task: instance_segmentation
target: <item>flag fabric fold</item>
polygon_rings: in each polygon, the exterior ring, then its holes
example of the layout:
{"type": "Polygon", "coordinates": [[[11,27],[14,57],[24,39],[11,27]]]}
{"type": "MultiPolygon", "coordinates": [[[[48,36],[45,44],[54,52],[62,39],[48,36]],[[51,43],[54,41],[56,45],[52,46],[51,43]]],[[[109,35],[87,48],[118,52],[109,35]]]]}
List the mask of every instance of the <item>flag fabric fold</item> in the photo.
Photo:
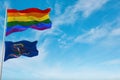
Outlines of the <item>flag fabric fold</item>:
{"type": "Polygon", "coordinates": [[[38,51],[36,46],[37,42],[37,41],[32,42],[24,40],[22,41],[14,42],[10,41],[6,41],[5,44],[5,54],[4,61],[9,60],[7,59],[17,58],[21,56],[32,57],[37,56],[38,55],[38,51]]]}
{"type": "Polygon", "coordinates": [[[50,18],[49,19],[50,8],[49,8],[45,10],[41,10],[37,8],[30,8],[23,10],[9,9],[7,11],[7,25],[6,32],[6,36],[14,32],[18,32],[23,31],[29,28],[35,29],[38,30],[42,30],[46,29],[51,28],[51,23],[52,25],[50,18]]]}

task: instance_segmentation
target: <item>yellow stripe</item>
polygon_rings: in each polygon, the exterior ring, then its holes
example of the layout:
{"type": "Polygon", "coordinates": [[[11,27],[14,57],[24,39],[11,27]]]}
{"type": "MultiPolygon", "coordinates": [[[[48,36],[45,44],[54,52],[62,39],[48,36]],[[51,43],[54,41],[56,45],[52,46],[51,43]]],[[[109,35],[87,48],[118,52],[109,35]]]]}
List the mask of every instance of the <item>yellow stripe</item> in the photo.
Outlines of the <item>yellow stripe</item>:
{"type": "Polygon", "coordinates": [[[7,22],[18,21],[25,21],[23,22],[30,21],[41,21],[45,20],[49,18],[49,15],[46,15],[44,16],[40,18],[39,18],[32,16],[25,16],[13,17],[8,17],[7,22]]]}

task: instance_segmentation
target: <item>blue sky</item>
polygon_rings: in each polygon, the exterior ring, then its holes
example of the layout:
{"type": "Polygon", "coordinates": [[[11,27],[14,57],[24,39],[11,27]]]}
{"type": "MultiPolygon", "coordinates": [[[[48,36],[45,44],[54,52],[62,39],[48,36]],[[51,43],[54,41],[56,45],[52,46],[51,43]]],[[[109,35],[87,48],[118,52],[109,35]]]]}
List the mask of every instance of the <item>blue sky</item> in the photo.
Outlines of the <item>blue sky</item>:
{"type": "Polygon", "coordinates": [[[39,51],[39,55],[36,57],[28,58],[23,56],[18,58],[9,60],[5,62],[4,61],[3,70],[3,75],[2,79],[5,80],[120,80],[120,1],[118,0],[3,0],[5,1],[0,1],[0,21],[1,19],[0,26],[0,43],[2,46],[2,39],[4,27],[5,11],[5,7],[18,9],[20,10],[28,8],[34,7],[42,9],[51,8],[50,17],[50,18],[52,22],[52,28],[47,30],[41,31],[30,29],[27,30],[22,32],[17,32],[10,35],[5,38],[6,41],[15,41],[26,40],[33,41],[38,40],[37,48],[39,51]]]}

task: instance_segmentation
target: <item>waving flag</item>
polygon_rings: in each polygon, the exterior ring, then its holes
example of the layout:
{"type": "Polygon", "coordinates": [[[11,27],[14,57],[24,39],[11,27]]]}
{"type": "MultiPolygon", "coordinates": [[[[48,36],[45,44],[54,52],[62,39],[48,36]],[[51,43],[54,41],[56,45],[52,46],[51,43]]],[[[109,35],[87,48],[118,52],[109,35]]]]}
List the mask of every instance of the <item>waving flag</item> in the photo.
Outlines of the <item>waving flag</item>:
{"type": "Polygon", "coordinates": [[[9,60],[7,59],[17,58],[21,56],[32,57],[39,55],[38,54],[38,50],[36,48],[37,41],[31,42],[23,40],[23,41],[16,42],[6,41],[5,44],[5,54],[4,61],[9,60]]]}
{"type": "Polygon", "coordinates": [[[50,8],[46,9],[47,10],[42,10],[35,8],[31,8],[23,10],[9,9],[7,11],[7,25],[6,32],[6,36],[14,32],[18,32],[23,31],[29,28],[32,28],[38,30],[42,30],[50,28],[52,23],[51,22],[49,18],[49,16],[50,8]]]}

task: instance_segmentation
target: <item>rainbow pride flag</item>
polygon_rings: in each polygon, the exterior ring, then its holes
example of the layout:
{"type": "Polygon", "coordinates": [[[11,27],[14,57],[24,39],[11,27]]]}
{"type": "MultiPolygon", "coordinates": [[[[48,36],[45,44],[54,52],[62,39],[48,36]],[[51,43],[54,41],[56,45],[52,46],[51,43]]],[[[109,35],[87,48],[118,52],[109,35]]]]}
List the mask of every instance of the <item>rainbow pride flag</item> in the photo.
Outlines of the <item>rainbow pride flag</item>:
{"type": "Polygon", "coordinates": [[[29,28],[32,28],[38,30],[42,30],[46,29],[51,28],[51,24],[52,24],[49,18],[49,16],[50,8],[49,8],[45,10],[41,10],[37,8],[30,8],[28,9],[23,10],[9,9],[7,11],[7,25],[6,32],[6,36],[12,33],[17,32],[23,31],[29,28]]]}

